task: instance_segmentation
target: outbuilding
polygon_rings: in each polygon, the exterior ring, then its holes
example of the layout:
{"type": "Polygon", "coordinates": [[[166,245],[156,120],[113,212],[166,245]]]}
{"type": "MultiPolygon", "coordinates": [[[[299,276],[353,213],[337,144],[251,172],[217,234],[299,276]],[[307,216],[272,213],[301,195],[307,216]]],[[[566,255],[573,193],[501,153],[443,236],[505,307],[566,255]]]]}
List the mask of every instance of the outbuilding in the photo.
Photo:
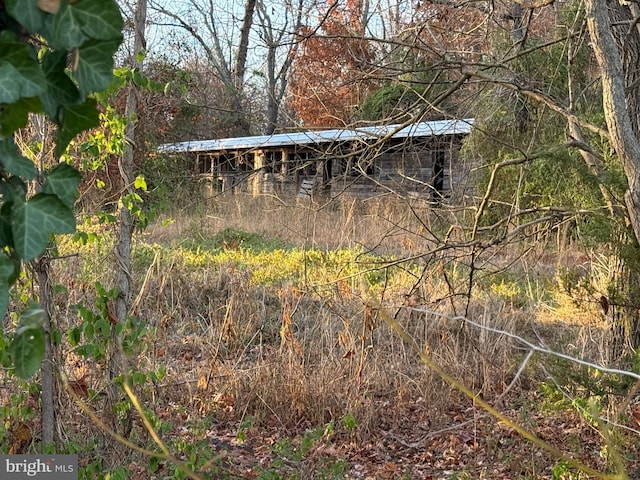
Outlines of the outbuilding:
{"type": "Polygon", "coordinates": [[[449,193],[460,179],[461,170],[457,166],[458,155],[463,137],[469,133],[474,119],[429,121],[416,123],[282,133],[269,135],[193,141],[159,145],[158,152],[173,154],[191,154],[195,156],[195,175],[214,192],[239,192],[311,195],[319,193],[334,195],[345,193],[364,195],[385,191],[389,191],[437,199],[449,193]]]}

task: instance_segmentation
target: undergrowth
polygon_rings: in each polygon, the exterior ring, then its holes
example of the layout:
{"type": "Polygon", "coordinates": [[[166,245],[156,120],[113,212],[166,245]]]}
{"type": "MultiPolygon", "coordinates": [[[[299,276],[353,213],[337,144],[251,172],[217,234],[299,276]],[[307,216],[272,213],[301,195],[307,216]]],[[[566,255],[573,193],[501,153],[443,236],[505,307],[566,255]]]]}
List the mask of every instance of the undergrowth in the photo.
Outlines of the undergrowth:
{"type": "MultiPolygon", "coordinates": [[[[596,314],[570,303],[549,264],[507,253],[487,259],[482,273],[494,268],[498,275],[485,274],[471,289],[468,256],[432,251],[433,237],[408,213],[385,204],[366,207],[348,202],[328,213],[299,207],[275,207],[258,217],[246,205],[216,206],[216,216],[185,217],[159,224],[137,238],[133,251],[134,296],[131,300],[131,320],[118,327],[127,355],[128,381],[145,408],[151,423],[176,457],[205,478],[351,478],[363,462],[363,452],[407,435],[394,449],[413,444],[433,449],[462,448],[458,455],[485,455],[483,462],[497,462],[525,475],[546,472],[540,478],[570,478],[570,468],[542,454],[525,460],[519,439],[495,426],[422,364],[415,353],[395,335],[379,314],[384,308],[437,363],[487,401],[495,401],[543,434],[551,427],[536,411],[579,412],[574,420],[580,436],[594,431],[594,407],[602,416],[613,413],[631,384],[536,355],[525,364],[526,353],[515,340],[464,324],[454,316],[464,314],[489,328],[517,333],[533,341],[570,349],[589,359],[600,355],[607,336],[596,314]],[[592,323],[569,324],[553,312],[593,315],[592,323]],[[448,432],[452,425],[466,425],[471,414],[476,432],[468,438],[466,430],[430,437],[429,432],[448,432]],[[521,417],[524,404],[532,416],[521,417]]],[[[81,457],[81,478],[96,478],[109,471],[112,478],[183,478],[185,473],[161,456],[148,458],[117,444],[86,414],[79,415],[71,391],[120,435],[143,447],[158,450],[127,395],[108,399],[105,360],[110,354],[110,304],[117,292],[107,288],[114,283],[109,265],[114,236],[110,223],[95,218],[82,227],[84,234],[59,241],[60,261],[54,263],[56,283],[57,359],[70,388],[59,390],[61,443],[81,457]]],[[[3,373],[4,430],[0,432],[1,450],[18,447],[27,452],[37,451],[37,382],[24,385],[3,373]],[[16,433],[22,424],[31,431],[29,440],[17,446],[16,433]]],[[[414,467],[378,458],[393,478],[419,478],[414,467]]],[[[453,468],[460,478],[490,478],[482,468],[453,468]]],[[[627,406],[618,421],[633,422],[632,404],[627,406]]],[[[637,449],[637,440],[617,438],[630,451],[637,449]]],[[[587,461],[608,469],[608,455],[587,461]]],[[[571,453],[587,455],[576,443],[571,453]]]]}

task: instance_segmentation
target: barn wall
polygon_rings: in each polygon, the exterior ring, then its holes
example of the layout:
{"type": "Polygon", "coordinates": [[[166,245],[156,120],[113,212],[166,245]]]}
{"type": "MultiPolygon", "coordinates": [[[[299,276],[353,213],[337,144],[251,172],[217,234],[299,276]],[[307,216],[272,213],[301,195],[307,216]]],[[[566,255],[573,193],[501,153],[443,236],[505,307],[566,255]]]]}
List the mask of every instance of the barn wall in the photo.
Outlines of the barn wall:
{"type": "Polygon", "coordinates": [[[460,136],[424,139],[407,139],[393,143],[375,144],[332,144],[327,146],[283,147],[249,151],[208,153],[199,155],[198,174],[208,182],[211,192],[251,192],[255,194],[303,194],[320,191],[334,195],[345,193],[361,196],[388,191],[425,197],[438,197],[433,186],[441,182],[441,195],[448,196],[463,176],[457,160],[461,142],[460,136]],[[438,163],[443,167],[440,182],[436,177],[438,163]]]}

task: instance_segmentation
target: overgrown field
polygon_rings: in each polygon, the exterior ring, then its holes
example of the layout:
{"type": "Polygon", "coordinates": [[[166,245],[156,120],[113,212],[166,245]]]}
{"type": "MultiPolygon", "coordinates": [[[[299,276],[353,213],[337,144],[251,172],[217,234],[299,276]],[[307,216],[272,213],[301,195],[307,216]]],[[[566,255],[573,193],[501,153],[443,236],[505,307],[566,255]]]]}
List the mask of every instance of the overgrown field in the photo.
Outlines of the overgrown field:
{"type": "MultiPolygon", "coordinates": [[[[189,470],[202,478],[372,478],[565,479],[592,478],[576,469],[572,459],[603,473],[638,470],[640,406],[634,401],[634,379],[578,364],[569,359],[535,351],[520,340],[593,363],[638,368],[635,358],[613,358],[608,347],[609,330],[596,294],[607,278],[606,257],[556,236],[479,250],[456,238],[456,218],[451,214],[387,199],[347,200],[329,206],[232,196],[168,214],[135,237],[132,278],[135,286],[129,323],[117,326],[127,373],[117,381],[131,387],[131,394],[108,389],[108,365],[113,354],[111,306],[114,296],[113,226],[101,218],[88,218],[76,237],[60,239],[54,270],[56,356],[60,373],[57,419],[58,453],[79,453],[82,478],[140,479],[185,478],[189,470]],[[470,399],[422,362],[423,355],[472,392],[470,399]],[[160,453],[159,438],[175,458],[150,456],[136,447],[160,453]],[[499,420],[482,408],[480,402],[487,401],[505,416],[499,420]],[[525,440],[517,431],[521,426],[546,444],[525,440]],[[544,449],[555,447],[566,457],[558,457],[544,449]]],[[[0,432],[0,451],[39,452],[39,390],[37,379],[26,383],[4,373],[0,390],[3,428],[0,432]]],[[[32,292],[32,279],[27,274],[20,283],[24,294],[13,299],[17,306],[32,292]]]]}

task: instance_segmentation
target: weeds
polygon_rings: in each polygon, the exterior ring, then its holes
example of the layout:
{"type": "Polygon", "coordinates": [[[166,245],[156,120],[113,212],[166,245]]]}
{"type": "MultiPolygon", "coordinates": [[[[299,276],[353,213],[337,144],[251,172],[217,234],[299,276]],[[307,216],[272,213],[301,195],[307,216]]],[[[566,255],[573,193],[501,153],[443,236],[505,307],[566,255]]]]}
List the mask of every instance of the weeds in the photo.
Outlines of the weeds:
{"type": "MultiPolygon", "coordinates": [[[[154,228],[135,242],[133,268],[138,293],[132,301],[132,317],[119,326],[129,364],[128,379],[155,429],[180,461],[207,478],[347,478],[368,462],[386,465],[393,478],[421,478],[420,462],[454,473],[459,478],[481,478],[478,472],[463,468],[451,458],[453,451],[465,461],[504,464],[507,458],[530,474],[544,470],[547,478],[577,478],[564,465],[525,450],[519,437],[475,416],[473,403],[459,398],[416,357],[381,318],[377,309],[381,304],[431,358],[484,399],[495,400],[519,422],[539,432],[554,427],[540,412],[553,407],[560,417],[579,408],[559,392],[569,392],[577,399],[612,393],[612,378],[535,358],[518,373],[525,355],[514,342],[483,329],[478,331],[438,314],[465,310],[482,325],[513,332],[549,344],[569,345],[584,358],[597,358],[607,332],[594,323],[568,324],[554,314],[562,306],[565,315],[580,311],[578,305],[568,301],[553,269],[504,256],[489,259],[496,272],[509,265],[509,272],[496,277],[487,274],[469,295],[469,265],[464,255],[457,259],[431,251],[434,229],[428,231],[405,209],[346,201],[330,212],[280,204],[265,209],[264,199],[230,198],[215,204],[215,216],[182,217],[154,228]],[[411,457],[415,470],[395,463],[395,458],[411,457]]],[[[61,242],[60,255],[74,255],[54,265],[61,286],[55,298],[59,332],[59,366],[91,408],[112,421],[117,433],[147,449],[156,448],[125,394],[115,399],[106,398],[108,341],[111,324],[109,306],[117,292],[105,290],[104,258],[110,254],[112,236],[107,223],[88,224],[85,242],[61,242]]],[[[60,439],[81,455],[82,478],[120,477],[126,460],[129,478],[180,478],[185,474],[160,456],[148,458],[118,445],[75,408],[67,392],[60,392],[60,418],[74,430],[60,439]]],[[[30,422],[35,416],[28,397],[15,392],[24,385],[4,375],[5,389],[0,389],[5,417],[30,422]]],[[[591,444],[599,442],[591,418],[576,416],[572,420],[591,444]]],[[[0,435],[0,447],[10,447],[12,423],[0,435]]],[[[602,415],[613,409],[607,403],[599,404],[602,415]]],[[[595,466],[606,465],[606,459],[594,459],[595,466]]]]}

